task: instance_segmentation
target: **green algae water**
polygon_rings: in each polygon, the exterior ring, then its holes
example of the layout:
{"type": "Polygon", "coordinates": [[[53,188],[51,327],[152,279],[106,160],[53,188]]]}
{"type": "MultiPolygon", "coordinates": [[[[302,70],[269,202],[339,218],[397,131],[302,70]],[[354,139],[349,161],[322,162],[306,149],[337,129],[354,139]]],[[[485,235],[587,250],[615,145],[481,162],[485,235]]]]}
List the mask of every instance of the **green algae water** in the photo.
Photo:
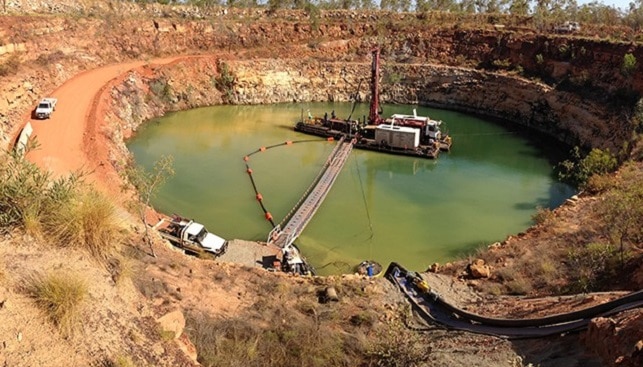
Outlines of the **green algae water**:
{"type": "MultiPolygon", "coordinates": [[[[442,130],[451,133],[454,144],[451,152],[441,154],[437,160],[398,156],[354,149],[331,191],[313,219],[296,242],[321,275],[351,272],[355,265],[366,259],[373,259],[385,266],[394,260],[411,269],[423,271],[433,262],[444,263],[481,245],[503,240],[508,235],[520,232],[532,224],[531,218],[537,207],[554,208],[574,193],[573,188],[556,181],[552,171],[551,155],[534,144],[535,140],[514,133],[499,125],[465,114],[407,105],[384,105],[385,115],[417,112],[443,121],[442,130]]],[[[250,106],[219,106],[174,113],[147,123],[128,144],[137,162],[149,170],[162,155],[171,155],[174,159],[175,174],[162,188],[152,204],[161,212],[180,214],[204,223],[209,230],[227,239],[265,240],[271,227],[257,201],[243,158],[262,147],[269,148],[250,157],[248,162],[265,205],[277,224],[287,215],[316,177],[335,144],[324,139],[294,132],[294,123],[308,113],[319,116],[334,110],[338,117],[347,117],[353,106],[348,103],[312,103],[250,106]],[[288,141],[296,143],[270,147],[288,141]]],[[[368,105],[358,105],[351,117],[360,119],[368,113],[368,105]]]]}

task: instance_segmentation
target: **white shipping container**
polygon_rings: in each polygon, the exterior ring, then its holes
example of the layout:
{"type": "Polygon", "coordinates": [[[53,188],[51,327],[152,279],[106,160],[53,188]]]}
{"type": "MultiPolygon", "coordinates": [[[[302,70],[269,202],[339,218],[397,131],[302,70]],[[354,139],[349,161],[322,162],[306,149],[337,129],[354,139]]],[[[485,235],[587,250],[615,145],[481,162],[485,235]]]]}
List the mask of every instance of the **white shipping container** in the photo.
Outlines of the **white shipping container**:
{"type": "Polygon", "coordinates": [[[419,145],[420,137],[420,130],[414,128],[391,125],[385,125],[384,124],[377,126],[375,133],[375,141],[379,144],[385,143],[392,147],[410,149],[415,148],[419,145]]]}

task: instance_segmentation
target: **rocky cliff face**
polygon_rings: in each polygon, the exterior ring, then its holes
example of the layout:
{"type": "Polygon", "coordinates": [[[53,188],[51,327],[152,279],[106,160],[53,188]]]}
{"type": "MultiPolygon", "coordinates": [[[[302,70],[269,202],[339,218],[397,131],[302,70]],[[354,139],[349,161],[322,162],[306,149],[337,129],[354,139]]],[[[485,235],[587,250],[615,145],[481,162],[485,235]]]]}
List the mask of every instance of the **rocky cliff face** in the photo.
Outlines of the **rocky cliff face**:
{"type": "Polygon", "coordinates": [[[628,367],[641,366],[643,363],[643,339],[641,339],[641,330],[643,330],[643,312],[637,312],[637,310],[629,310],[613,317],[600,317],[593,319],[589,326],[588,330],[584,337],[585,344],[597,352],[605,361],[609,365],[628,367]]]}
{"type": "MultiPolygon", "coordinates": [[[[608,149],[618,153],[632,134],[633,127],[630,121],[633,107],[643,90],[643,49],[640,45],[610,42],[598,39],[539,35],[529,30],[496,29],[484,23],[470,30],[453,19],[440,27],[414,14],[398,15],[385,18],[350,12],[322,12],[319,22],[309,18],[304,13],[290,12],[273,16],[262,10],[241,10],[229,13],[212,9],[207,13],[184,7],[136,7],[115,2],[110,10],[71,0],[62,5],[38,8],[51,12],[72,11],[76,14],[93,13],[93,18],[44,18],[25,17],[5,25],[1,31],[4,47],[24,63],[18,74],[2,77],[0,108],[4,146],[8,145],[25,114],[40,97],[53,93],[55,87],[78,71],[116,61],[182,54],[209,54],[228,61],[237,80],[225,101],[233,103],[266,103],[299,101],[348,100],[359,80],[369,76],[370,50],[377,43],[381,48],[384,75],[394,76],[383,80],[383,102],[416,103],[464,111],[501,119],[550,134],[552,138],[569,144],[608,149]],[[625,53],[631,53],[639,62],[633,70],[623,73],[621,67],[625,53]],[[137,12],[150,18],[131,18],[137,12]]],[[[213,85],[189,79],[202,77],[192,71],[186,74],[165,70],[165,78],[171,81],[172,98],[159,102],[168,105],[159,110],[172,110],[223,102],[212,95],[213,85]]],[[[10,9],[34,8],[34,3],[15,1],[10,9]]],[[[211,80],[219,74],[214,71],[206,76],[211,80]]],[[[187,63],[186,68],[201,67],[187,63]]]]}
{"type": "MultiPolygon", "coordinates": [[[[388,71],[402,76],[400,82],[383,85],[382,102],[422,104],[469,112],[507,121],[551,135],[553,139],[572,145],[583,144],[617,152],[629,134],[614,134],[614,127],[621,123],[617,116],[612,116],[597,102],[584,99],[573,93],[563,91],[513,75],[506,75],[471,69],[423,64],[395,64],[388,71]]],[[[216,61],[210,58],[184,59],[180,64],[154,70],[143,80],[133,73],[127,82],[113,91],[123,103],[113,109],[127,124],[128,128],[134,128],[148,118],[158,116],[168,111],[222,103],[224,92],[230,93],[229,103],[250,104],[319,101],[349,101],[359,82],[368,72],[370,65],[366,63],[319,62],[315,60],[261,59],[250,61],[225,61],[236,80],[229,91],[216,90],[215,79],[220,76],[216,61]],[[157,98],[137,95],[144,91],[157,98]]],[[[361,98],[366,101],[369,97],[363,89],[361,98]]]]}

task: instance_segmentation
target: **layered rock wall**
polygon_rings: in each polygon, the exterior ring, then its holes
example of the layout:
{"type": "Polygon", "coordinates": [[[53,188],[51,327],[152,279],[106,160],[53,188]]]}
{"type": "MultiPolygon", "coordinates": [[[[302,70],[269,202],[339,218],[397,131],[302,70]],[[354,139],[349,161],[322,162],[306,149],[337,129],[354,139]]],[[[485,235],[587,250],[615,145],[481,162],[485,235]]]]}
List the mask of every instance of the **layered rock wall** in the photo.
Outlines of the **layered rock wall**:
{"type": "MultiPolygon", "coordinates": [[[[541,35],[529,30],[489,29],[483,22],[478,29],[463,28],[459,23],[439,27],[428,20],[412,14],[395,15],[390,18],[350,12],[328,12],[320,15],[325,21],[318,24],[300,12],[287,13],[285,18],[278,18],[256,9],[227,13],[213,8],[209,14],[193,13],[181,7],[149,7],[150,18],[133,18],[131,4],[115,2],[112,9],[91,18],[24,17],[0,30],[0,45],[24,62],[16,75],[0,76],[0,118],[3,146],[7,146],[26,115],[39,98],[55,93],[55,87],[80,71],[113,62],[185,54],[208,54],[229,62],[238,78],[230,102],[235,103],[266,103],[304,101],[348,101],[360,79],[368,78],[371,48],[376,44],[382,48],[383,102],[416,103],[458,110],[506,120],[550,134],[552,138],[569,144],[606,148],[617,154],[631,137],[634,126],[630,123],[634,105],[643,91],[643,47],[633,43],[608,42],[600,39],[541,35]],[[629,53],[639,62],[625,74],[622,70],[624,55],[629,53]]],[[[177,91],[176,101],[169,99],[161,110],[173,110],[223,101],[198,96],[190,77],[173,76],[170,90],[177,91]]],[[[86,6],[73,10],[82,14],[98,11],[95,2],[68,1],[86,6]]],[[[43,8],[45,2],[14,1],[9,3],[43,8]]],[[[205,94],[214,87],[199,84],[205,94]]],[[[362,92],[363,101],[369,97],[362,92]]]]}
{"type": "MultiPolygon", "coordinates": [[[[225,93],[230,93],[229,103],[238,104],[253,104],[318,101],[350,101],[359,83],[370,68],[370,64],[264,59],[245,61],[225,61],[211,57],[194,57],[170,66],[147,71],[146,76],[134,73],[111,92],[116,102],[112,110],[117,120],[125,121],[124,128],[130,132],[147,119],[162,115],[166,112],[223,103],[225,93]],[[220,74],[218,63],[226,63],[236,80],[230,91],[217,90],[215,80],[220,74]]],[[[449,108],[499,119],[548,134],[555,140],[572,145],[583,143],[589,146],[618,151],[626,136],[619,136],[609,127],[619,125],[617,117],[609,115],[600,105],[569,92],[556,90],[542,83],[536,83],[514,75],[507,75],[462,68],[433,65],[409,65],[397,64],[392,70],[403,77],[398,83],[383,85],[382,102],[417,104],[449,108]]],[[[368,101],[367,87],[363,87],[360,96],[363,101],[368,101]]]]}

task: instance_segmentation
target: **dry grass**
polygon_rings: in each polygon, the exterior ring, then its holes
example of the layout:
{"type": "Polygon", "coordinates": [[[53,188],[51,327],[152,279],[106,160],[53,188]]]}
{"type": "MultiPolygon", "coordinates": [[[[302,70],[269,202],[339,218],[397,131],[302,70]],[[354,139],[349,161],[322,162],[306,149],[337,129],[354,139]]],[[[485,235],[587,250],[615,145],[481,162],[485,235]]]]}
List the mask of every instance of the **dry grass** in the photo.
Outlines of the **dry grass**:
{"type": "Polygon", "coordinates": [[[274,366],[348,366],[359,365],[359,360],[355,358],[355,351],[345,350],[345,335],[320,327],[316,322],[271,322],[269,329],[264,329],[245,317],[218,320],[204,315],[188,316],[188,324],[186,330],[199,351],[198,361],[204,366],[245,366],[249,365],[274,366]]]}
{"type": "Polygon", "coordinates": [[[546,223],[554,218],[554,214],[552,210],[545,208],[539,206],[539,207],[536,208],[536,213],[532,215],[532,220],[537,224],[542,224],[546,223]]]}
{"type": "Polygon", "coordinates": [[[40,215],[34,207],[27,207],[22,213],[22,219],[23,227],[26,233],[32,236],[36,237],[40,237],[42,233],[42,226],[40,220],[40,215]]]}
{"type": "Polygon", "coordinates": [[[7,272],[6,267],[1,258],[0,260],[0,284],[2,284],[6,281],[7,277],[7,272]]]}
{"type": "Polygon", "coordinates": [[[114,363],[113,362],[114,367],[134,367],[136,366],[131,357],[126,355],[120,355],[115,358],[114,363]]]}
{"type": "Polygon", "coordinates": [[[2,60],[0,60],[0,76],[7,76],[16,74],[20,68],[21,61],[19,55],[16,53],[12,53],[9,57],[2,60]]]}
{"type": "Polygon", "coordinates": [[[134,260],[130,259],[125,256],[116,256],[110,258],[107,262],[107,267],[115,284],[119,285],[124,283],[124,282],[133,278],[136,271],[136,266],[134,260]]]}
{"type": "Polygon", "coordinates": [[[525,295],[532,291],[531,285],[529,281],[521,276],[520,276],[515,279],[506,283],[505,285],[507,289],[507,293],[511,295],[525,295]]]}
{"type": "Polygon", "coordinates": [[[74,334],[80,323],[82,312],[82,304],[88,294],[88,290],[85,282],[78,276],[65,273],[51,273],[46,275],[36,274],[27,279],[26,284],[28,295],[33,298],[37,306],[43,311],[46,316],[60,331],[64,336],[68,337],[74,334]]]}
{"type": "Polygon", "coordinates": [[[93,190],[80,193],[76,198],[63,202],[61,207],[55,213],[51,213],[43,219],[46,230],[61,246],[85,249],[97,259],[106,260],[120,244],[123,238],[121,221],[117,218],[114,205],[103,195],[93,190]]]}
{"type": "Polygon", "coordinates": [[[372,343],[367,349],[368,366],[389,367],[400,367],[424,365],[430,358],[430,348],[426,346],[422,339],[422,335],[407,329],[401,325],[397,325],[380,331],[372,343]]]}

